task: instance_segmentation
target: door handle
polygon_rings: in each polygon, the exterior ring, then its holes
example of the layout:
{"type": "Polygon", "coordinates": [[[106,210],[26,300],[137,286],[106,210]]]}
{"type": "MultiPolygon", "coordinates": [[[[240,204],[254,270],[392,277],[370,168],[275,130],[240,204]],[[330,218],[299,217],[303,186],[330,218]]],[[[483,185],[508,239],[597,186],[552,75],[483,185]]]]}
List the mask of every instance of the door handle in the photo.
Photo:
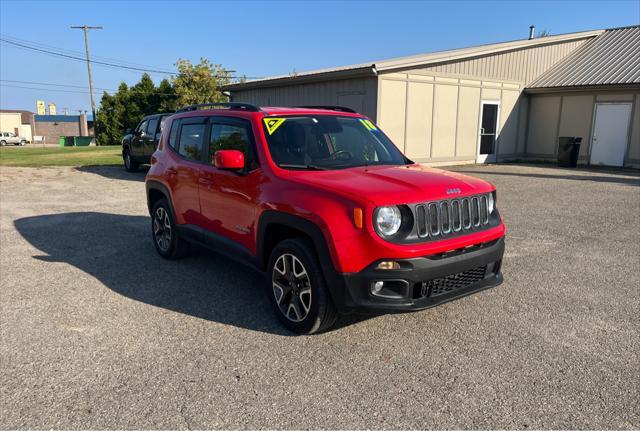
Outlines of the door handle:
{"type": "Polygon", "coordinates": [[[203,185],[204,186],[210,186],[214,184],[214,182],[205,178],[200,177],[198,180],[199,184],[203,185]]]}
{"type": "Polygon", "coordinates": [[[167,168],[167,173],[170,175],[175,175],[177,174],[177,170],[175,168],[171,167],[169,168],[167,168]]]}

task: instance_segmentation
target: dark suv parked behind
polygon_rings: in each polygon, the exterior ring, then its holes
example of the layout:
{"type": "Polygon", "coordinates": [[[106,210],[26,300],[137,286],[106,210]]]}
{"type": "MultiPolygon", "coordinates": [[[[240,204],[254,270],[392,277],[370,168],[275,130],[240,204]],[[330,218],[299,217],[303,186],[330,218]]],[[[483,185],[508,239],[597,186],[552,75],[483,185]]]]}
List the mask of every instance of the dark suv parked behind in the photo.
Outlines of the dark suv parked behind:
{"type": "Polygon", "coordinates": [[[165,120],[168,117],[173,114],[167,113],[145,116],[135,130],[128,130],[122,141],[122,153],[124,165],[128,172],[133,172],[137,171],[140,164],[149,164],[151,155],[156,150],[165,120]]]}

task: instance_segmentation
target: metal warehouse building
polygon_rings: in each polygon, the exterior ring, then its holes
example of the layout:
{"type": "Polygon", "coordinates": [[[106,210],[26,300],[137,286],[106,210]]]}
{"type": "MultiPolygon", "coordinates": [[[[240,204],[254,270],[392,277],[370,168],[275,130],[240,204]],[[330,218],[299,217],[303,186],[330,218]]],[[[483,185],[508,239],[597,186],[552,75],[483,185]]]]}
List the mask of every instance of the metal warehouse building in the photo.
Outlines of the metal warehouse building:
{"type": "Polygon", "coordinates": [[[507,42],[426,54],[250,81],[226,86],[233,101],[269,106],[336,105],[349,107],[374,119],[400,148],[415,161],[429,164],[476,163],[524,159],[556,159],[559,137],[582,137],[579,162],[597,165],[640,167],[640,26],[606,30],[590,31],[507,42]]]}

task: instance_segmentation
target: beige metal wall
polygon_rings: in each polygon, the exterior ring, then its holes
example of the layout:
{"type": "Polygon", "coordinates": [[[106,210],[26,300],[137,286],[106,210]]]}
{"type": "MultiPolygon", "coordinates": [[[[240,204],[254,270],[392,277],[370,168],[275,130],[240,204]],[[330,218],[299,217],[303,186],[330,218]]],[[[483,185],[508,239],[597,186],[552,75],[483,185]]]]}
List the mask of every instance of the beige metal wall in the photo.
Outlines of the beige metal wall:
{"type": "Polygon", "coordinates": [[[589,39],[581,39],[522,49],[460,61],[439,64],[420,69],[412,70],[412,73],[425,73],[436,72],[472,76],[479,78],[484,77],[522,82],[526,85],[531,82],[589,39]]]}
{"type": "Polygon", "coordinates": [[[631,126],[625,159],[625,166],[640,167],[640,92],[582,91],[576,92],[541,94],[534,94],[529,96],[529,119],[527,129],[526,147],[525,151],[528,158],[548,160],[555,160],[557,156],[558,136],[576,136],[584,138],[580,149],[579,163],[589,163],[595,104],[599,102],[632,102],[632,117],[631,126]]]}
{"type": "Polygon", "coordinates": [[[455,75],[435,73],[430,74],[390,73],[379,76],[378,105],[378,123],[385,132],[408,157],[417,162],[433,164],[472,163],[476,161],[480,124],[480,111],[482,101],[498,102],[500,107],[497,146],[498,159],[517,158],[524,150],[524,135],[520,133],[522,83],[508,81],[471,79],[455,75]]]}
{"type": "MultiPolygon", "coordinates": [[[[382,128],[407,155],[417,161],[432,164],[475,163],[479,137],[481,101],[498,101],[500,108],[500,115],[496,148],[498,161],[523,158],[525,151],[526,127],[529,109],[527,97],[521,94],[524,87],[584,43],[587,39],[557,43],[425,67],[379,75],[378,106],[378,121],[382,128]]],[[[538,134],[553,133],[545,126],[539,129],[538,134]]]]}
{"type": "Polygon", "coordinates": [[[261,106],[289,106],[312,105],[335,105],[348,107],[366,115],[375,120],[376,116],[377,86],[377,78],[354,78],[293,85],[287,85],[254,89],[232,91],[232,101],[237,102],[251,103],[261,106]]]}
{"type": "MultiPolygon", "coordinates": [[[[525,140],[533,133],[532,141],[543,143],[536,150],[546,154],[553,149],[558,123],[553,127],[543,121],[558,119],[559,107],[555,101],[536,101],[530,108],[528,98],[522,94],[524,87],[584,43],[587,39],[556,43],[452,62],[400,71],[381,72],[377,78],[359,78],[233,91],[233,100],[266,106],[327,105],[337,104],[350,107],[376,120],[399,148],[415,161],[433,164],[472,163],[476,161],[479,136],[481,101],[499,101],[500,114],[496,147],[498,161],[523,158],[525,151],[525,140]],[[534,113],[534,121],[540,121],[540,127],[526,129],[530,110],[534,113]]],[[[575,109],[584,106],[577,100],[575,109]]]]}
{"type": "Polygon", "coordinates": [[[0,113],[0,132],[10,132],[20,134],[21,132],[21,113],[0,113]]]}

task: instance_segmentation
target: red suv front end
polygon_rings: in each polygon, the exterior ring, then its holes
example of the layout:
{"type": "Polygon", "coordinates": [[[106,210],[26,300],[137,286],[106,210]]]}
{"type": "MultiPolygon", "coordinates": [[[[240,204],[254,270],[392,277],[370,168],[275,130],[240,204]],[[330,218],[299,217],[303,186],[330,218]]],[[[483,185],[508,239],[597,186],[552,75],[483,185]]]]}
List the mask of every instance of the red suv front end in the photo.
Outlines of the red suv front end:
{"type": "Polygon", "coordinates": [[[333,209],[324,215],[321,209],[315,210],[324,216],[333,255],[332,265],[326,268],[328,284],[335,302],[344,310],[358,308],[386,311],[416,310],[425,308],[499,284],[502,280],[500,269],[504,248],[505,229],[496,206],[496,190],[487,182],[455,173],[410,164],[403,166],[376,166],[355,168],[345,172],[321,172],[309,177],[290,179],[324,190],[331,189],[340,190],[340,196],[351,195],[353,200],[350,208],[333,209]],[[355,224],[362,213],[362,228],[355,224]],[[344,214],[351,214],[351,221],[344,214]],[[343,228],[349,222],[350,229],[343,228]]]}
{"type": "Polygon", "coordinates": [[[223,109],[187,110],[169,118],[146,181],[149,207],[153,220],[155,246],[163,257],[177,257],[184,241],[224,251],[227,256],[250,263],[271,277],[267,288],[284,323],[296,332],[311,333],[330,327],[337,314],[353,310],[394,311],[418,310],[500,284],[505,229],[496,206],[496,188],[487,182],[456,173],[424,167],[408,160],[375,124],[362,115],[342,109],[264,108],[232,103],[223,109]]]}

